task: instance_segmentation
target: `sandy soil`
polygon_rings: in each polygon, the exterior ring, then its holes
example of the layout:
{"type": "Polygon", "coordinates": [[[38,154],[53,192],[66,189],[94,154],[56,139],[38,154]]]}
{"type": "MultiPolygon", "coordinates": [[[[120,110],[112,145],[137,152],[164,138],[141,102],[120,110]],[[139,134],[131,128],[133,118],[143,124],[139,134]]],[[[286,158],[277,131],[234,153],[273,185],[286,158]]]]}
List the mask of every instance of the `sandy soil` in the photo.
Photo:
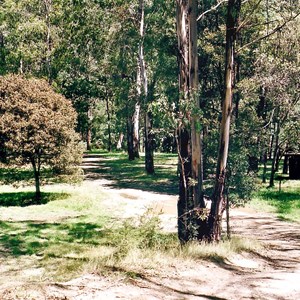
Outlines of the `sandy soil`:
{"type": "MultiPolygon", "coordinates": [[[[203,261],[197,262],[191,261],[170,266],[165,269],[157,271],[146,271],[137,279],[128,279],[120,277],[106,277],[96,274],[86,274],[69,282],[35,285],[14,284],[5,288],[0,288],[0,300],[15,299],[83,300],[98,299],[137,299],[141,300],[168,299],[172,300],[191,299],[241,300],[239,299],[282,300],[286,299],[295,300],[300,299],[300,225],[280,221],[270,214],[262,213],[247,209],[232,210],[231,226],[235,234],[247,236],[260,240],[265,244],[266,250],[259,256],[255,254],[240,254],[228,259],[225,263],[216,263],[203,261]]],[[[158,211],[162,211],[162,223],[165,231],[176,231],[176,196],[158,194],[134,189],[119,189],[111,188],[111,182],[94,173],[89,169],[85,184],[103,186],[110,196],[106,201],[107,206],[111,207],[112,203],[119,208],[120,216],[125,217],[135,216],[144,212],[147,208],[152,207],[158,211]]],[[[97,158],[87,158],[86,163],[97,158]]]]}

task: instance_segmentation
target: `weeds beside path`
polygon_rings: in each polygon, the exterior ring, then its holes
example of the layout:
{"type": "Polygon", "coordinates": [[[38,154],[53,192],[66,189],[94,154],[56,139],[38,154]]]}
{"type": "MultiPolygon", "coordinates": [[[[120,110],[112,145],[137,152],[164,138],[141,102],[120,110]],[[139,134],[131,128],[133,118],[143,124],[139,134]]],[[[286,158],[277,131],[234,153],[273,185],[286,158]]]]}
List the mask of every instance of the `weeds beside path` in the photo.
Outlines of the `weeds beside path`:
{"type": "MultiPolygon", "coordinates": [[[[0,299],[53,299],[82,299],[148,299],[230,299],[234,300],[247,299],[271,300],[290,299],[300,299],[300,224],[294,223],[282,222],[270,214],[257,212],[251,209],[232,210],[232,219],[231,223],[234,234],[260,240],[266,246],[263,250],[253,253],[240,253],[223,260],[210,261],[188,258],[181,260],[172,259],[168,262],[144,270],[133,266],[126,269],[113,270],[118,275],[104,276],[98,272],[85,274],[75,279],[63,283],[50,282],[45,279],[38,282],[32,282],[30,278],[37,269],[30,269],[30,256],[28,257],[26,270],[18,270],[24,277],[14,277],[20,282],[13,282],[13,278],[5,261],[5,253],[0,253],[3,264],[0,268],[0,283],[5,282],[5,277],[11,281],[1,286],[0,299]],[[122,276],[132,272],[132,276],[122,276]]],[[[85,157],[84,166],[86,178],[84,184],[85,188],[96,193],[102,192],[101,206],[118,218],[126,218],[141,215],[151,206],[155,212],[161,211],[162,225],[167,232],[176,231],[176,171],[174,166],[174,177],[166,181],[162,173],[166,170],[161,169],[154,179],[152,185],[143,174],[139,174],[143,182],[133,177],[141,171],[130,172],[133,165],[126,162],[123,173],[117,172],[116,165],[119,161],[110,161],[107,155],[90,155],[85,157]]],[[[1,214],[1,220],[6,219],[1,214]]]]}

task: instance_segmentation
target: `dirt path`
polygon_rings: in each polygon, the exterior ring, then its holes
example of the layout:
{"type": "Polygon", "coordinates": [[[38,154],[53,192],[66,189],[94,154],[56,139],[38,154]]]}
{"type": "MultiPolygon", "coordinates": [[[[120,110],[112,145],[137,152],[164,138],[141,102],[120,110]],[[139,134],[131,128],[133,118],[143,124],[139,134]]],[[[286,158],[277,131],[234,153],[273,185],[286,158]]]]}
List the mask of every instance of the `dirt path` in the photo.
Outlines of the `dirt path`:
{"type": "MultiPolygon", "coordinates": [[[[244,209],[233,211],[231,224],[235,234],[253,237],[263,242],[266,246],[265,252],[260,257],[256,254],[241,254],[231,258],[224,263],[185,261],[158,271],[146,272],[140,278],[130,280],[118,277],[114,278],[107,278],[94,274],[89,274],[62,284],[50,284],[46,286],[34,287],[38,296],[43,294],[43,298],[36,297],[30,293],[33,287],[28,287],[28,299],[68,299],[80,300],[101,299],[137,299],[141,300],[168,299],[172,300],[191,299],[225,299],[229,300],[252,299],[266,300],[285,299],[295,300],[300,299],[300,225],[280,221],[270,214],[261,213],[244,209]]],[[[162,218],[164,230],[171,231],[176,230],[176,206],[177,196],[171,195],[165,195],[128,188],[124,189],[112,188],[112,181],[95,172],[97,164],[92,167],[89,167],[100,158],[85,158],[86,167],[87,183],[92,187],[99,184],[107,191],[110,196],[106,203],[108,208],[118,209],[120,216],[125,217],[135,216],[141,214],[150,207],[163,212],[162,218]]],[[[8,296],[4,299],[13,299],[8,296]]]]}
{"type": "MultiPolygon", "coordinates": [[[[119,279],[114,280],[90,274],[65,284],[60,292],[66,289],[74,293],[69,295],[70,299],[183,299],[291,299],[295,300],[300,298],[300,224],[293,224],[280,221],[270,214],[261,213],[249,210],[243,209],[232,211],[232,226],[234,233],[258,239],[266,245],[266,253],[260,257],[255,254],[249,254],[237,255],[224,264],[215,264],[211,262],[196,263],[191,261],[184,264],[180,264],[161,271],[157,274],[149,274],[130,282],[119,279]]],[[[162,218],[164,229],[170,231],[176,230],[176,206],[177,196],[164,195],[132,189],[110,189],[111,183],[92,171],[87,172],[87,178],[93,178],[93,184],[100,184],[108,191],[112,198],[107,200],[110,207],[113,202],[116,207],[122,207],[122,216],[127,217],[143,213],[149,206],[163,213],[162,218]]],[[[90,162],[98,158],[89,158],[85,162],[90,162]]]]}

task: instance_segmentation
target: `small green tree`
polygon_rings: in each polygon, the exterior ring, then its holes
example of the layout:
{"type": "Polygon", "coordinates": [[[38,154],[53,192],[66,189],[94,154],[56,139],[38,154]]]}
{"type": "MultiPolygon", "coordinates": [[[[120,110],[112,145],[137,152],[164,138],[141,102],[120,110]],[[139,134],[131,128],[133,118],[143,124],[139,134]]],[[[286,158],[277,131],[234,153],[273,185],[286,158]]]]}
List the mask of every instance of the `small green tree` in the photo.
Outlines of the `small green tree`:
{"type": "Polygon", "coordinates": [[[6,155],[7,161],[22,164],[30,163],[33,167],[36,191],[36,200],[39,204],[41,200],[40,182],[41,166],[47,165],[56,168],[61,165],[66,169],[66,163],[70,166],[78,163],[80,150],[78,137],[74,130],[76,119],[76,113],[71,104],[65,97],[53,91],[51,87],[46,81],[38,79],[27,79],[21,76],[14,75],[0,76],[0,135],[6,155]],[[67,160],[64,154],[66,149],[72,149],[67,160]],[[60,165],[59,161],[62,159],[64,160],[60,165]],[[78,148],[78,152],[73,150],[78,148]]]}

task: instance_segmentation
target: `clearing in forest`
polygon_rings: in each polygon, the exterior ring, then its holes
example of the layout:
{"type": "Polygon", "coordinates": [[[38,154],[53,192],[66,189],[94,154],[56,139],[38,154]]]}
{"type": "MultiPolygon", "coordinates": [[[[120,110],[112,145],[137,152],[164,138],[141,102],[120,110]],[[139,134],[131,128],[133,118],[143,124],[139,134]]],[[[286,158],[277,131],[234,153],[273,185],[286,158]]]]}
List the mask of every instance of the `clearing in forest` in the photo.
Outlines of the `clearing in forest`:
{"type": "MultiPolygon", "coordinates": [[[[159,245],[166,243],[176,245],[176,166],[170,161],[163,161],[151,181],[143,176],[142,163],[136,165],[137,170],[133,170],[130,162],[122,161],[122,155],[111,158],[104,154],[94,154],[85,156],[83,167],[86,177],[80,186],[63,185],[45,186],[44,191],[56,196],[50,201],[40,206],[28,205],[0,207],[1,232],[0,237],[0,299],[200,299],[300,299],[300,223],[283,222],[272,214],[259,212],[251,208],[233,209],[231,222],[236,248],[241,243],[240,249],[247,248],[246,242],[250,243],[247,251],[230,249],[234,243],[224,243],[223,247],[201,250],[196,245],[181,251],[177,248],[164,250],[159,245]],[[142,224],[141,230],[133,229],[134,222],[142,224]],[[124,162],[122,173],[116,166],[124,162]],[[154,233],[160,223],[161,234],[154,233]],[[137,242],[137,247],[133,250],[130,244],[137,242]],[[147,218],[145,212],[151,214],[153,218],[147,218]],[[169,172],[175,176],[163,176],[169,172]],[[158,215],[162,223],[156,220],[158,215]],[[145,242],[145,248],[140,247],[145,242]]],[[[6,187],[1,188],[0,201],[8,197],[16,198],[30,192],[24,188],[6,187]]]]}

